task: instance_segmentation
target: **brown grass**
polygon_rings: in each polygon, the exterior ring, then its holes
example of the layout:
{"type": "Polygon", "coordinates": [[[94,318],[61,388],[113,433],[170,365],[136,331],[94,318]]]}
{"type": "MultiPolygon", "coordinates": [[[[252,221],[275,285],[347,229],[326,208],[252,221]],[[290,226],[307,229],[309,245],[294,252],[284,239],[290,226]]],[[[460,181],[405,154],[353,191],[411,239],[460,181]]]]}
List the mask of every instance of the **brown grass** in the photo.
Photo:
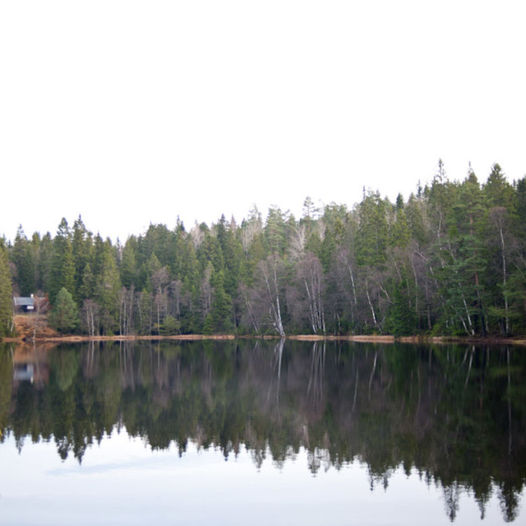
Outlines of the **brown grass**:
{"type": "MultiPolygon", "coordinates": [[[[11,338],[3,338],[3,342],[21,343],[25,341],[35,341],[41,343],[68,343],[95,341],[159,341],[163,340],[186,341],[201,341],[205,340],[228,341],[236,339],[236,335],[230,334],[213,335],[191,334],[164,336],[140,336],[136,335],[124,336],[106,336],[62,335],[48,327],[46,315],[28,314],[19,314],[14,317],[15,328],[17,337],[11,338]]],[[[285,338],[289,340],[310,342],[321,341],[342,341],[390,344],[397,342],[413,344],[443,344],[454,343],[486,345],[490,344],[501,345],[501,344],[526,346],[526,339],[522,338],[463,338],[419,336],[408,336],[396,338],[391,335],[346,335],[342,336],[305,334],[307,335],[290,335],[285,338]]],[[[278,335],[265,335],[261,337],[266,340],[280,339],[278,335]]],[[[254,336],[245,335],[238,338],[253,338],[254,336]]]]}
{"type": "Polygon", "coordinates": [[[33,314],[19,314],[14,316],[13,322],[14,321],[16,336],[16,340],[27,340],[58,337],[60,335],[48,325],[47,318],[45,315],[33,314]]]}

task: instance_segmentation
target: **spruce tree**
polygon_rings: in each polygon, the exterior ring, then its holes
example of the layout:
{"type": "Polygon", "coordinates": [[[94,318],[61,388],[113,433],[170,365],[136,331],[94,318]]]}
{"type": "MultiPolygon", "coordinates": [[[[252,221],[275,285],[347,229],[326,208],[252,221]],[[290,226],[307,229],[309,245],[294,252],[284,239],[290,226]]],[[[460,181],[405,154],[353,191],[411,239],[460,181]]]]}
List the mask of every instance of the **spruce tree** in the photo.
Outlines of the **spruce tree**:
{"type": "Polygon", "coordinates": [[[487,200],[489,207],[493,207],[497,206],[508,207],[512,205],[515,197],[513,188],[510,183],[507,182],[499,164],[495,163],[492,168],[491,172],[485,185],[483,190],[487,200]]]}
{"type": "Polygon", "coordinates": [[[522,225],[522,228],[518,228],[517,232],[520,238],[526,238],[526,228],[523,226],[526,225],[526,177],[524,177],[518,181],[516,186],[517,198],[517,220],[518,225],[522,225]]]}
{"type": "Polygon", "coordinates": [[[136,247],[137,243],[134,237],[128,239],[122,251],[122,259],[120,269],[120,274],[122,285],[127,288],[134,286],[137,288],[137,266],[136,247]]]}
{"type": "Polygon", "coordinates": [[[211,333],[215,332],[224,333],[231,331],[233,329],[232,316],[232,301],[230,296],[225,292],[223,271],[219,271],[212,274],[211,284],[213,288],[213,297],[210,310],[206,317],[204,324],[204,332],[211,333]]]}
{"type": "Polygon", "coordinates": [[[58,228],[57,234],[53,242],[53,250],[50,273],[49,294],[49,298],[52,305],[54,304],[57,294],[63,287],[70,291],[75,291],[75,269],[72,250],[71,240],[71,236],[67,221],[63,218],[58,228]]]}
{"type": "Polygon", "coordinates": [[[81,217],[79,216],[75,222],[73,228],[71,244],[72,248],[72,254],[74,269],[74,289],[72,293],[76,301],[79,302],[86,298],[82,295],[81,291],[83,284],[83,278],[86,266],[89,264],[91,258],[92,238],[92,234],[87,229],[83,222],[81,217]]]}
{"type": "Polygon", "coordinates": [[[12,316],[13,310],[12,287],[8,261],[7,250],[2,239],[0,239],[0,338],[2,337],[11,336],[13,332],[13,325],[12,316]]]}
{"type": "Polygon", "coordinates": [[[68,332],[74,330],[78,323],[78,309],[76,303],[75,303],[71,294],[67,289],[63,287],[56,296],[54,307],[49,317],[49,321],[52,327],[61,332],[68,332]]]}
{"type": "Polygon", "coordinates": [[[116,255],[109,239],[102,243],[102,252],[99,254],[100,260],[95,262],[95,266],[99,272],[95,273],[95,285],[94,298],[101,310],[101,322],[104,333],[109,334],[113,333],[117,329],[119,302],[119,292],[121,287],[119,274],[116,262],[116,255]]]}
{"type": "Polygon", "coordinates": [[[53,255],[53,242],[50,233],[48,232],[40,239],[33,236],[33,241],[34,251],[38,254],[36,264],[36,290],[49,294],[51,281],[51,271],[53,255]]]}
{"type": "Polygon", "coordinates": [[[14,245],[11,253],[11,257],[16,269],[16,283],[20,296],[28,296],[35,292],[35,265],[33,249],[24,232],[20,224],[17,232],[14,245]]]}
{"type": "Polygon", "coordinates": [[[518,334],[526,330],[526,263],[526,177],[511,186],[496,164],[486,184],[481,187],[471,169],[465,182],[448,181],[442,162],[433,181],[410,196],[406,204],[400,194],[393,204],[376,192],[364,193],[362,202],[349,211],[344,205],[327,205],[321,218],[307,199],[303,217],[297,221],[292,214],[271,207],[265,225],[256,209],[239,226],[223,217],[214,225],[198,224],[187,233],[179,220],[173,231],[164,225],[151,225],[146,234],[129,238],[124,247],[90,234],[79,217],[71,231],[63,219],[53,240],[49,234],[28,241],[20,228],[10,253],[12,269],[4,263],[7,316],[11,320],[11,271],[19,292],[27,295],[34,290],[49,294],[52,304],[63,287],[91,313],[96,332],[133,331],[149,334],[154,327],[164,332],[202,332],[222,332],[234,329],[261,332],[273,327],[281,334],[306,329],[305,306],[323,313],[324,328],[310,329],[336,333],[382,331],[414,333],[423,328],[443,334],[518,334]],[[316,273],[302,275],[302,265],[316,273]],[[321,269],[305,262],[321,261],[321,269]],[[314,281],[318,292],[314,302],[312,295],[314,281]]]}

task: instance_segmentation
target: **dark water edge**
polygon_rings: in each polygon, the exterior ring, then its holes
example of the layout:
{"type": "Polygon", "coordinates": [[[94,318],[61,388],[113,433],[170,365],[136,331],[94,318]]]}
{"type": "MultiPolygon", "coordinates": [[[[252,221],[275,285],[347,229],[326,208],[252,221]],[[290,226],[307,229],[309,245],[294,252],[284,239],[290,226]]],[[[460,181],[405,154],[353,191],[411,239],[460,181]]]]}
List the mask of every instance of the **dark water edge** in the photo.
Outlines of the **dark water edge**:
{"type": "Polygon", "coordinates": [[[499,503],[501,521],[512,522],[519,516],[526,475],[525,354],[521,348],[507,346],[423,345],[382,345],[343,342],[241,341],[93,343],[60,346],[53,350],[3,345],[0,349],[0,428],[2,435],[0,449],[14,444],[22,456],[31,443],[53,446],[57,463],[74,461],[82,469],[100,444],[119,429],[147,444],[152,454],[174,450],[184,457],[191,448],[218,452],[232,463],[245,453],[255,473],[270,459],[274,470],[285,470],[297,455],[305,456],[304,473],[309,478],[329,470],[342,473],[358,462],[366,468],[368,483],[374,491],[388,492],[392,480],[401,474],[422,479],[422,483],[441,488],[446,519],[456,522],[464,494],[476,503],[483,519],[492,499],[499,503]]]}

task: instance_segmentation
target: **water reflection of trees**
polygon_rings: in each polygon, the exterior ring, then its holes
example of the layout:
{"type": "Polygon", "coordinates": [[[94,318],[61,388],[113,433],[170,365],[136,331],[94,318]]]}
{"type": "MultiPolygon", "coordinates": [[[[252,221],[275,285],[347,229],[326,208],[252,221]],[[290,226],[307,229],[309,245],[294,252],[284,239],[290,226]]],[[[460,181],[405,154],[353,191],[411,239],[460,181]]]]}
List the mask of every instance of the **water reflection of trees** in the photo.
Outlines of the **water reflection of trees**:
{"type": "Polygon", "coordinates": [[[6,348],[0,351],[0,425],[3,439],[10,431],[21,449],[24,438],[55,441],[61,459],[73,454],[80,461],[90,445],[123,424],[130,435],[145,437],[153,449],[164,448],[175,442],[183,453],[190,438],[201,447],[219,446],[227,458],[246,445],[258,467],[269,452],[277,466],[296,454],[302,445],[308,450],[309,466],[314,473],[320,468],[337,467],[357,459],[367,463],[372,485],[388,485],[390,474],[401,465],[407,473],[415,468],[427,482],[443,486],[447,514],[454,521],[461,491],[472,492],[484,515],[485,504],[496,490],[506,520],[514,520],[526,473],[525,357],[523,352],[505,348],[381,346],[332,343],[246,342],[228,342],[131,344],[91,344],[81,347],[61,347],[39,357],[34,369],[48,372],[37,382],[12,380],[18,353],[6,348]]]}

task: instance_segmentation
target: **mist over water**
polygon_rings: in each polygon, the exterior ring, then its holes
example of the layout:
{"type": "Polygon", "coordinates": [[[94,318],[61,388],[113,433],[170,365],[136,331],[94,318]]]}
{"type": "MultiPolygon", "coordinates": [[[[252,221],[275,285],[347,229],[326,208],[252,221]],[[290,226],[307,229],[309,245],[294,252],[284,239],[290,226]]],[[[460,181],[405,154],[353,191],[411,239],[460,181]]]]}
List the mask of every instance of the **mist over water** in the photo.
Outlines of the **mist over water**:
{"type": "Polygon", "coordinates": [[[0,462],[8,474],[0,486],[0,514],[11,524],[35,524],[28,502],[42,511],[37,523],[66,523],[81,510],[86,524],[104,517],[114,524],[137,524],[154,508],[156,523],[269,523],[271,510],[280,512],[278,524],[401,523],[415,523],[458,524],[520,522],[526,472],[525,355],[521,348],[503,347],[382,345],[337,342],[241,341],[225,342],[91,344],[60,346],[50,350],[34,347],[0,347],[0,462]],[[87,509],[79,500],[87,493],[95,508],[87,509]]]}

